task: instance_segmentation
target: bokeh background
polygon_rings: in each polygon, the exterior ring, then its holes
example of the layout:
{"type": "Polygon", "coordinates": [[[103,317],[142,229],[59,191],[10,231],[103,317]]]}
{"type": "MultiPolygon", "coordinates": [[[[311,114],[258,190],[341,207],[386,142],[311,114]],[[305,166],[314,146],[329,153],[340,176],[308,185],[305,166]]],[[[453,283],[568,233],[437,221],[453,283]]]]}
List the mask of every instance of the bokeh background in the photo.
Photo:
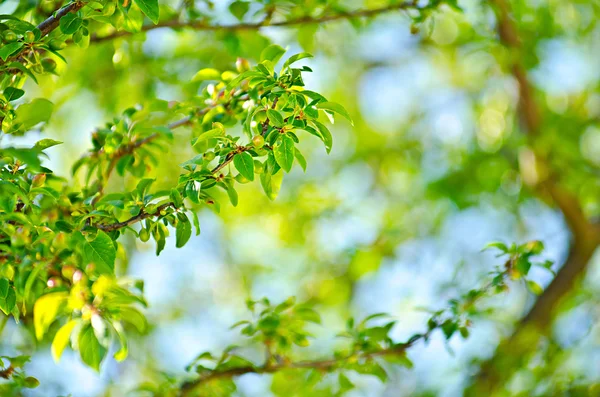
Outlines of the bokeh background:
{"type": "MultiPolygon", "coordinates": [[[[39,87],[29,81],[28,94],[46,97],[57,105],[44,135],[65,142],[47,151],[55,171],[67,176],[74,161],[89,148],[91,131],[125,109],[155,97],[168,100],[188,100],[198,92],[199,84],[189,82],[196,71],[207,66],[231,71],[238,55],[253,62],[270,41],[289,48],[289,55],[306,50],[316,57],[302,61],[316,72],[306,75],[306,86],[347,107],[356,125],[340,120],[333,126],[334,146],[329,156],[316,139],[304,139],[301,144],[309,165],[305,174],[297,167],[284,181],[279,198],[270,203],[257,182],[242,186],[238,208],[226,204],[219,215],[207,209],[199,212],[202,234],[179,250],[171,239],[162,255],[155,257],[153,244],[123,239],[130,260],[118,271],[145,281],[151,331],[134,339],[126,362],[105,361],[102,376],[83,366],[75,352],[67,351],[59,364],[54,363],[48,349],[39,349],[26,369],[42,383],[30,396],[123,396],[141,382],[161,380],[161,372],[177,377],[200,351],[217,353],[232,343],[244,345],[245,340],[228,326],[248,316],[244,300],[265,296],[277,302],[293,295],[316,304],[324,323],[311,329],[317,337],[305,354],[318,357],[338,343],[335,336],[347,319],[384,311],[399,321],[392,334],[399,341],[425,328],[426,308],[440,308],[450,298],[479,285],[500,260],[482,248],[491,241],[522,242],[538,238],[547,246],[542,256],[562,266],[572,239],[562,214],[528,190],[519,171],[518,158],[524,142],[515,113],[519,90],[506,68],[507,51],[497,42],[494,14],[482,1],[460,1],[463,14],[445,7],[413,34],[409,17],[396,11],[370,20],[237,32],[202,32],[161,29],[80,49],[67,49],[58,76],[43,77],[39,87]]],[[[595,1],[523,0],[512,2],[518,8],[529,72],[548,125],[543,137],[561,171],[561,181],[576,193],[590,219],[600,214],[600,10],[595,1]]],[[[459,396],[479,367],[476,362],[492,355],[501,338],[507,336],[536,299],[519,282],[507,293],[481,303],[491,312],[476,320],[470,339],[453,338],[447,345],[442,334],[410,351],[415,369],[391,369],[388,384],[369,376],[350,377],[357,386],[348,396],[459,396]]],[[[507,389],[513,395],[550,395],[568,383],[600,383],[600,266],[596,258],[540,347],[537,361],[515,370],[507,389]]],[[[189,131],[179,130],[172,146],[153,173],[160,185],[172,186],[181,160],[190,157],[189,131]]],[[[271,375],[244,375],[236,380],[239,396],[294,395],[271,386],[271,375]]],[[[12,345],[33,352],[32,339],[9,323],[0,343],[5,351],[12,345]]],[[[209,13],[225,24],[236,22],[227,11],[228,3],[218,1],[209,13]]],[[[537,268],[531,277],[544,287],[552,280],[552,273],[537,268]]],[[[111,189],[118,189],[131,182],[116,176],[111,189]]],[[[0,4],[1,14],[10,14],[13,0],[0,4]]],[[[378,1],[357,1],[354,6],[377,6],[378,1]]],[[[261,353],[248,349],[247,356],[260,361],[261,353]]]]}

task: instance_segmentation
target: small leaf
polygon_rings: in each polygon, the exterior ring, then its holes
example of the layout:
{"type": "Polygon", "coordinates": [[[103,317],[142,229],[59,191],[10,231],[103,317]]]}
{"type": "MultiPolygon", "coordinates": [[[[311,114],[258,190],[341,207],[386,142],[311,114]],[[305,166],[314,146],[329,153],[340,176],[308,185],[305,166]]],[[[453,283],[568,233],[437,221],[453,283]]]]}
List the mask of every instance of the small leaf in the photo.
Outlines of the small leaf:
{"type": "Polygon", "coordinates": [[[84,363],[99,372],[101,362],[106,355],[107,349],[103,346],[102,346],[96,337],[94,330],[91,324],[87,324],[80,330],[78,341],[78,346],[81,358],[84,363]]]}
{"type": "Polygon", "coordinates": [[[231,3],[229,7],[229,11],[239,20],[242,21],[245,15],[248,11],[250,6],[249,2],[243,1],[239,1],[239,0],[231,3]]]}
{"type": "Polygon", "coordinates": [[[233,161],[235,168],[239,171],[242,176],[251,181],[255,180],[254,179],[254,162],[252,156],[246,152],[242,152],[234,156],[233,161]]]}
{"type": "Polygon", "coordinates": [[[527,280],[527,286],[530,291],[534,294],[539,296],[540,295],[543,293],[543,288],[537,283],[533,281],[529,280],[527,280]]]}
{"type": "Polygon", "coordinates": [[[200,145],[201,144],[206,141],[210,139],[219,138],[223,137],[224,133],[223,129],[219,128],[215,128],[204,132],[193,141],[192,145],[195,149],[199,150],[201,148],[200,145]]]}
{"type": "Polygon", "coordinates": [[[56,318],[66,303],[68,298],[68,293],[63,291],[61,292],[56,292],[47,294],[42,296],[36,300],[33,311],[35,334],[37,339],[41,340],[49,327],[56,318]]]}
{"type": "Polygon", "coordinates": [[[296,54],[290,57],[284,64],[282,68],[282,72],[283,71],[292,64],[297,61],[306,58],[311,58],[314,56],[308,53],[304,52],[302,53],[296,54]]]}
{"type": "Polygon", "coordinates": [[[192,228],[191,223],[186,215],[182,213],[177,213],[178,222],[176,228],[176,247],[179,248],[183,247],[191,237],[192,228]]]}
{"type": "Polygon", "coordinates": [[[274,109],[268,109],[267,112],[267,116],[269,119],[270,123],[276,127],[280,128],[284,126],[285,122],[283,117],[280,112],[274,109]]]}
{"type": "Polygon", "coordinates": [[[220,80],[221,78],[221,74],[218,70],[211,68],[206,68],[199,71],[193,76],[192,81],[193,82],[198,82],[208,80],[220,80]]]}
{"type": "Polygon", "coordinates": [[[116,250],[112,240],[104,231],[98,231],[95,240],[89,241],[84,238],[80,238],[79,248],[85,264],[93,263],[100,274],[114,274],[114,265],[116,257],[116,250]]]}
{"type": "Polygon", "coordinates": [[[295,149],[294,154],[296,159],[300,165],[304,172],[306,172],[307,163],[306,160],[300,151],[296,148],[295,149]]]}
{"type": "Polygon", "coordinates": [[[3,61],[6,61],[9,57],[9,56],[15,52],[23,46],[23,42],[19,41],[4,45],[0,48],[0,59],[1,57],[3,61]]]}
{"type": "Polygon", "coordinates": [[[69,13],[60,18],[59,25],[62,32],[63,33],[68,35],[73,34],[78,31],[83,22],[83,19],[74,13],[69,13]]]}
{"type": "Polygon", "coordinates": [[[24,91],[20,89],[12,87],[7,87],[3,92],[5,97],[8,102],[13,101],[18,99],[24,95],[24,91]]]}
{"type": "Polygon", "coordinates": [[[145,15],[155,24],[159,23],[159,9],[158,0],[134,0],[134,1],[145,15]]]}
{"type": "MultiPolygon", "coordinates": [[[[318,136],[321,138],[324,143],[327,153],[331,153],[330,152],[332,148],[333,139],[331,134],[328,128],[323,124],[315,120],[313,120],[314,125],[317,127],[318,133],[317,137],[318,136]]],[[[306,129],[308,132],[313,133],[313,132],[306,129]]]]}
{"type": "Polygon", "coordinates": [[[274,155],[277,162],[281,168],[283,168],[286,172],[290,172],[292,167],[295,154],[295,148],[293,139],[287,135],[283,135],[280,142],[274,146],[274,155]]]}
{"type": "Polygon", "coordinates": [[[33,148],[42,151],[46,149],[63,143],[63,142],[51,139],[46,138],[41,140],[37,142],[36,143],[33,148]]]}
{"type": "Polygon", "coordinates": [[[260,178],[262,186],[267,196],[271,201],[275,200],[278,194],[281,187],[283,177],[283,173],[278,173],[272,176],[270,173],[264,172],[260,178]]]}
{"type": "Polygon", "coordinates": [[[64,350],[69,343],[71,334],[74,328],[78,324],[78,320],[71,320],[66,324],[61,327],[57,332],[53,340],[51,348],[53,358],[55,362],[59,362],[61,356],[64,350]]]}
{"type": "Polygon", "coordinates": [[[21,128],[27,130],[42,122],[47,122],[51,117],[53,110],[53,103],[44,98],[38,98],[20,106],[16,110],[17,115],[14,121],[14,124],[21,124],[21,128]]]}
{"type": "Polygon", "coordinates": [[[316,105],[317,108],[323,110],[334,112],[344,117],[353,125],[353,122],[349,114],[343,106],[337,103],[331,102],[321,102],[316,105]]]}
{"type": "Polygon", "coordinates": [[[278,60],[282,57],[286,50],[280,46],[276,44],[272,44],[267,47],[261,52],[260,59],[261,62],[266,60],[270,61],[274,66],[278,60]]]}

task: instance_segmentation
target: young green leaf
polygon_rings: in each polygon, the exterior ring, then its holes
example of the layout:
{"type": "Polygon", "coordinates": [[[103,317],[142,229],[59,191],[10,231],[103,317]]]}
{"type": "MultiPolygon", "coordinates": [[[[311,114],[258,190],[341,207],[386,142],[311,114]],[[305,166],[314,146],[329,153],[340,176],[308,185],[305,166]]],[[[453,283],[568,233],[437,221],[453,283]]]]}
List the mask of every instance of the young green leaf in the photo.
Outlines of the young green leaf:
{"type": "Polygon", "coordinates": [[[69,13],[60,18],[59,25],[61,30],[64,34],[68,35],[73,34],[78,31],[84,20],[75,13],[69,13]]]}
{"type": "Polygon", "coordinates": [[[176,228],[176,247],[179,248],[183,247],[191,237],[192,228],[191,223],[186,215],[182,213],[177,213],[178,222],[176,228]]]}
{"type": "Polygon", "coordinates": [[[146,16],[155,24],[159,23],[159,7],[158,0],[134,0],[134,1],[146,16]]]}
{"type": "Polygon", "coordinates": [[[69,343],[71,334],[74,328],[79,322],[78,320],[71,320],[60,328],[56,334],[53,340],[51,348],[52,355],[55,362],[59,362],[61,356],[64,350],[69,343]]]}
{"type": "Polygon", "coordinates": [[[272,44],[267,47],[261,52],[260,59],[261,62],[266,60],[270,61],[274,66],[278,60],[282,57],[285,51],[282,47],[276,44],[272,44]]]}
{"type": "Polygon", "coordinates": [[[107,350],[98,340],[91,325],[92,324],[85,324],[82,328],[79,334],[78,342],[78,346],[81,358],[84,363],[95,370],[99,371],[101,363],[105,356],[106,356],[107,350]]]}
{"type": "Polygon", "coordinates": [[[100,230],[97,234],[95,239],[90,241],[84,238],[79,238],[79,249],[85,264],[93,263],[100,274],[114,274],[114,265],[116,257],[116,250],[112,240],[106,233],[100,230]]]}
{"type": "Polygon", "coordinates": [[[274,155],[276,160],[280,167],[286,171],[286,172],[290,172],[292,167],[295,154],[295,149],[294,142],[291,137],[287,135],[283,135],[280,141],[275,145],[274,150],[274,155]]]}
{"type": "Polygon", "coordinates": [[[251,181],[255,180],[254,179],[254,162],[252,157],[248,152],[244,152],[234,155],[233,161],[235,168],[239,171],[242,176],[251,181]]]}
{"type": "Polygon", "coordinates": [[[267,112],[267,116],[271,124],[279,128],[284,127],[285,123],[284,119],[280,112],[274,109],[268,109],[267,112]]]}
{"type": "Polygon", "coordinates": [[[264,172],[260,178],[262,186],[267,196],[271,201],[275,200],[278,195],[282,183],[283,175],[281,172],[274,175],[269,174],[271,173],[264,172]]]}
{"type": "Polygon", "coordinates": [[[353,122],[349,114],[343,106],[337,103],[331,102],[320,102],[315,106],[319,109],[328,111],[333,112],[339,114],[344,117],[353,125],[353,122]]]}
{"type": "Polygon", "coordinates": [[[64,292],[55,292],[44,295],[37,299],[34,305],[33,314],[36,339],[41,340],[52,322],[54,321],[66,303],[68,298],[68,293],[63,291],[64,292]]]}

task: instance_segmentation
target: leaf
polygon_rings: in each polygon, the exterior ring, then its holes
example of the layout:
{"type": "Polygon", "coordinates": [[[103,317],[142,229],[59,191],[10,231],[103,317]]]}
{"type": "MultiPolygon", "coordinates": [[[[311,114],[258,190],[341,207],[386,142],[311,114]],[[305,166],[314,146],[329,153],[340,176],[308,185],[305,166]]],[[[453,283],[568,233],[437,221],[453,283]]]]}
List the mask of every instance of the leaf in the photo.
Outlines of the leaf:
{"type": "Polygon", "coordinates": [[[131,307],[121,307],[120,310],[120,315],[122,320],[131,324],[136,327],[137,330],[141,333],[145,332],[147,328],[148,324],[146,319],[142,313],[136,309],[131,307]]]}
{"type": "Polygon", "coordinates": [[[14,289],[10,287],[8,279],[2,278],[0,281],[0,308],[8,317],[15,307],[16,303],[16,294],[14,289]]]}
{"type": "Polygon", "coordinates": [[[220,80],[221,78],[221,74],[218,70],[211,68],[204,68],[206,69],[202,69],[195,74],[192,79],[192,82],[198,82],[208,80],[220,80]]]}
{"type": "Polygon", "coordinates": [[[286,50],[280,46],[276,44],[272,44],[267,47],[261,52],[260,59],[261,62],[266,60],[270,61],[274,66],[278,60],[282,57],[286,50]]]}
{"type": "Polygon", "coordinates": [[[537,283],[533,281],[529,280],[527,280],[527,286],[530,291],[534,294],[538,296],[542,294],[543,292],[543,288],[537,283]]]}
{"type": "Polygon", "coordinates": [[[71,334],[74,328],[80,321],[75,320],[71,320],[60,328],[56,334],[53,340],[51,348],[53,358],[55,362],[59,362],[61,356],[64,350],[69,343],[71,334]]]}
{"type": "Polygon", "coordinates": [[[24,91],[20,89],[13,87],[7,87],[4,91],[3,93],[7,101],[13,101],[17,99],[18,99],[24,95],[24,91]]]}
{"type": "Polygon", "coordinates": [[[134,1],[145,15],[155,24],[159,23],[159,9],[158,0],[134,0],[134,1]]]}
{"type": "Polygon", "coordinates": [[[120,341],[121,347],[117,352],[115,352],[113,356],[118,363],[126,359],[128,355],[128,345],[127,338],[123,329],[120,323],[113,323],[113,327],[120,341]]]}
{"type": "Polygon", "coordinates": [[[294,155],[296,159],[300,165],[304,172],[306,172],[307,163],[306,160],[300,151],[296,148],[295,147],[294,155]]]}
{"type": "Polygon", "coordinates": [[[267,116],[269,119],[270,123],[276,127],[280,128],[284,126],[285,122],[283,117],[280,112],[274,109],[268,109],[267,112],[267,116]]]}
{"type": "Polygon", "coordinates": [[[87,324],[80,330],[78,341],[78,345],[81,359],[84,363],[99,372],[101,362],[106,355],[107,349],[103,346],[102,346],[96,337],[94,330],[91,324],[87,324]]]}
{"type": "Polygon", "coordinates": [[[199,145],[204,142],[210,139],[218,138],[223,137],[224,133],[223,129],[219,128],[215,128],[204,132],[193,141],[192,145],[196,150],[200,149],[199,145]]]}
{"type": "Polygon", "coordinates": [[[41,140],[37,142],[36,143],[33,148],[42,151],[46,149],[63,143],[63,142],[47,138],[41,140]]]}
{"type": "Polygon", "coordinates": [[[282,68],[282,72],[283,71],[292,64],[299,60],[306,58],[311,58],[314,56],[308,53],[304,52],[302,53],[296,54],[290,57],[284,64],[282,68]]]}
{"type": "Polygon", "coordinates": [[[295,148],[293,139],[287,135],[283,135],[280,142],[275,145],[274,150],[274,155],[276,160],[280,167],[284,169],[286,172],[290,172],[293,165],[294,158],[295,154],[295,148]]]}
{"type": "Polygon", "coordinates": [[[27,130],[42,122],[47,122],[51,117],[53,110],[53,103],[44,98],[38,98],[20,106],[16,110],[16,117],[13,124],[21,124],[21,128],[27,130]]]}
{"type": "Polygon", "coordinates": [[[68,298],[68,292],[62,291],[47,294],[42,296],[35,301],[33,312],[35,333],[37,340],[42,340],[42,339],[48,328],[56,318],[66,303],[68,298]]]}
{"type": "MultiPolygon", "coordinates": [[[[332,148],[333,139],[331,134],[328,128],[323,124],[315,120],[313,120],[314,125],[317,127],[318,133],[316,136],[320,137],[324,143],[326,150],[327,153],[331,153],[330,152],[332,148]]],[[[310,133],[315,134],[311,131],[307,129],[306,130],[310,133]]]]}
{"type": "Polygon", "coordinates": [[[63,33],[68,35],[73,34],[78,31],[83,22],[83,19],[74,13],[68,13],[60,19],[59,24],[60,28],[63,33]]]}
{"type": "Polygon", "coordinates": [[[23,42],[14,42],[9,44],[3,45],[0,49],[0,57],[3,61],[7,60],[9,56],[15,52],[23,46],[23,42]]]}
{"type": "Polygon", "coordinates": [[[248,11],[250,6],[249,2],[243,1],[235,1],[230,4],[229,9],[229,10],[233,16],[234,15],[240,22],[248,11]]]}
{"type": "Polygon", "coordinates": [[[352,125],[354,125],[352,120],[349,114],[343,106],[337,103],[331,102],[320,102],[315,106],[319,109],[334,112],[346,118],[351,124],[352,125]]]}
{"type": "Polygon", "coordinates": [[[85,264],[93,263],[100,274],[114,274],[114,265],[116,257],[116,250],[112,240],[104,231],[98,231],[95,240],[89,241],[84,238],[80,239],[79,247],[85,264]]]}
{"type": "Polygon", "coordinates": [[[484,251],[491,248],[495,248],[503,252],[503,253],[507,253],[509,250],[508,246],[505,244],[501,242],[492,242],[488,244],[481,250],[484,251]]]}
{"type": "Polygon", "coordinates": [[[283,173],[278,173],[272,176],[270,173],[264,172],[260,178],[262,186],[268,198],[273,201],[277,197],[281,187],[283,177],[283,173]]]}
{"type": "Polygon", "coordinates": [[[242,152],[234,156],[233,161],[235,168],[239,171],[242,176],[251,181],[255,180],[254,179],[254,162],[252,156],[246,152],[242,152]]]}
{"type": "Polygon", "coordinates": [[[233,184],[227,184],[226,186],[226,190],[231,203],[234,207],[236,207],[238,203],[238,196],[237,192],[233,186],[233,184]]]}
{"type": "Polygon", "coordinates": [[[186,215],[182,213],[177,213],[178,221],[176,228],[176,247],[179,248],[183,247],[191,237],[191,232],[192,228],[191,223],[186,215]]]}

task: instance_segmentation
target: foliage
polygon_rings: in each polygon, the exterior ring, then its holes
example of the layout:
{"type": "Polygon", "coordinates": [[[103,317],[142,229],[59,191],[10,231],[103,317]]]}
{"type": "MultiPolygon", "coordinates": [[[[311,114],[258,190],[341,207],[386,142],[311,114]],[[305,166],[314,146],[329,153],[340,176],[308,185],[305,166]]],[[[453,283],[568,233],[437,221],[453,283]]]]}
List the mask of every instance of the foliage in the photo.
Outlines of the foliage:
{"type": "MultiPolygon", "coordinates": [[[[302,40],[314,40],[312,27],[329,21],[348,20],[359,30],[365,19],[400,10],[410,20],[412,34],[434,30],[437,12],[459,14],[464,10],[455,0],[378,3],[378,7],[350,8],[340,2],[314,1],[234,1],[227,4],[227,17],[236,23],[221,23],[211,2],[140,0],[57,1],[44,0],[37,5],[21,0],[11,14],[0,15],[0,120],[0,306],[3,328],[9,319],[30,332],[35,343],[47,345],[57,363],[67,348],[77,351],[82,363],[98,372],[110,353],[117,362],[127,359],[133,331],[143,335],[152,327],[145,314],[144,281],[126,277],[130,245],[153,240],[156,256],[165,250],[170,235],[178,249],[192,243],[201,231],[198,213],[206,207],[217,213],[240,204],[240,193],[250,182],[260,186],[271,203],[277,199],[285,179],[297,168],[305,172],[312,163],[304,142],[316,138],[329,155],[335,145],[331,126],[336,120],[354,127],[353,112],[311,88],[306,77],[314,71],[303,63],[313,56],[305,51],[286,56],[286,49],[261,37],[246,37],[261,50],[246,51],[238,32],[255,31],[264,27],[296,27],[303,30],[302,40]],[[73,163],[68,178],[47,167],[50,150],[63,142],[45,137],[32,144],[23,143],[44,129],[62,106],[43,97],[31,98],[30,92],[40,92],[48,79],[70,73],[65,54],[76,46],[83,52],[95,43],[132,39],[159,28],[215,32],[217,45],[239,52],[235,66],[216,57],[175,85],[193,94],[175,102],[148,96],[142,105],[132,105],[91,133],[91,148],[73,163]],[[164,154],[172,148],[194,156],[177,158],[178,176],[159,179],[164,154]],[[117,176],[128,182],[117,189],[111,183],[117,176]],[[184,146],[178,130],[190,131],[184,146]]],[[[447,344],[457,335],[468,339],[474,319],[486,312],[477,305],[480,300],[506,291],[510,282],[521,281],[534,295],[543,295],[544,290],[531,276],[532,267],[552,271],[553,261],[536,261],[545,247],[539,239],[520,244],[490,243],[486,248],[498,251],[504,262],[490,273],[488,282],[448,301],[445,307],[431,311],[424,330],[400,342],[391,335],[398,320],[386,313],[370,314],[360,321],[348,319],[338,347],[326,354],[310,351],[311,332],[321,321],[315,302],[297,303],[294,296],[276,305],[268,299],[246,301],[253,318],[232,325],[245,337],[247,347],[230,346],[221,353],[202,352],[188,366],[184,377],[165,375],[164,381],[139,385],[137,391],[160,395],[224,396],[236,393],[236,377],[246,374],[272,374],[272,389],[283,395],[300,390],[321,395],[341,395],[355,388],[355,375],[371,375],[386,383],[391,367],[413,368],[409,349],[439,332],[447,344]],[[265,357],[260,362],[242,352],[250,350],[265,357]]],[[[598,243],[595,225],[590,222],[576,200],[553,179],[554,160],[536,139],[543,127],[525,68],[517,56],[524,52],[503,0],[494,1],[499,39],[510,54],[502,54],[520,88],[517,112],[530,147],[519,151],[519,161],[525,183],[551,197],[566,217],[578,246],[586,249],[576,258],[584,269],[598,243]]],[[[37,387],[39,382],[23,370],[29,356],[0,356],[0,393],[20,395],[23,389],[37,387]]],[[[471,179],[458,174],[460,180],[467,179],[464,189],[449,194],[457,205],[468,204],[471,179]]],[[[386,250],[381,238],[372,250],[362,252],[375,268],[386,250]]],[[[444,191],[457,175],[450,173],[432,183],[428,195],[444,191]]],[[[388,157],[394,150],[374,140],[371,144],[388,157]]],[[[349,278],[358,278],[366,272],[354,269],[349,278]]],[[[468,159],[477,164],[481,159],[478,152],[468,159]]],[[[515,13],[526,13],[525,6],[516,8],[515,13]]],[[[112,60],[124,55],[116,49],[112,60]]],[[[353,263],[362,261],[358,253],[353,263]]]]}

